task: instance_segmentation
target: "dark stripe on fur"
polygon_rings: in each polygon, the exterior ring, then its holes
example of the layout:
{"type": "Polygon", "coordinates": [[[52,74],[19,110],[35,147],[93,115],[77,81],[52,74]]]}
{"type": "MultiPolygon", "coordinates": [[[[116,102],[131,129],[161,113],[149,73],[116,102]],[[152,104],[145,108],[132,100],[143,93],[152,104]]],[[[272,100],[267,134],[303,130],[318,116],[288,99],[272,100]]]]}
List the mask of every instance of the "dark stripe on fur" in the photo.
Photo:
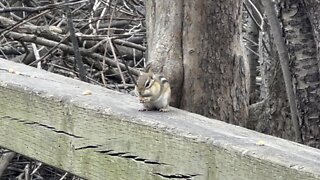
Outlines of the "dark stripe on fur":
{"type": "Polygon", "coordinates": [[[163,76],[159,76],[160,82],[163,84],[168,82],[166,78],[163,76]]]}

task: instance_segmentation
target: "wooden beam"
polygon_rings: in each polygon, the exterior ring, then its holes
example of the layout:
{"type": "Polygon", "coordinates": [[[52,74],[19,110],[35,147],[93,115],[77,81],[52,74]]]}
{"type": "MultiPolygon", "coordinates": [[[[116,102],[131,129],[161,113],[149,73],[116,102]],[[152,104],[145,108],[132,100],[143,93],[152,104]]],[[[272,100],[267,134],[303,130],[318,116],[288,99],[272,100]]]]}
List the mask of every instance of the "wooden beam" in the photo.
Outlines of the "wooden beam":
{"type": "Polygon", "coordinates": [[[87,179],[129,179],[190,179],[226,180],[233,179],[241,180],[254,179],[269,180],[273,179],[308,180],[320,179],[320,150],[266,135],[174,108],[169,113],[153,112],[139,112],[140,105],[136,97],[124,94],[26,66],[0,59],[0,146],[4,147],[56,167],[70,172],[87,179]],[[93,95],[84,95],[85,90],[90,90],[93,95]]]}

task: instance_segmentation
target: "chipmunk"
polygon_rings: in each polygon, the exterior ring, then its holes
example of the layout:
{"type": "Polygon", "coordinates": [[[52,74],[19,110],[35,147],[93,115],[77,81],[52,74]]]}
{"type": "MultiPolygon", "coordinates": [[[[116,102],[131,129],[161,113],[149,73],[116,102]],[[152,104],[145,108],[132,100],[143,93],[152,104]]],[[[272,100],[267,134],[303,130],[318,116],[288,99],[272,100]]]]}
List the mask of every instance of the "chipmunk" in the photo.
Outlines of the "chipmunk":
{"type": "Polygon", "coordinates": [[[157,110],[162,111],[160,112],[165,112],[169,111],[169,105],[171,94],[171,90],[170,85],[166,78],[164,76],[155,74],[151,71],[150,70],[150,64],[146,67],[146,72],[140,74],[140,75],[137,81],[137,85],[135,87],[135,91],[138,96],[140,101],[143,105],[145,109],[140,109],[140,111],[157,110]]]}

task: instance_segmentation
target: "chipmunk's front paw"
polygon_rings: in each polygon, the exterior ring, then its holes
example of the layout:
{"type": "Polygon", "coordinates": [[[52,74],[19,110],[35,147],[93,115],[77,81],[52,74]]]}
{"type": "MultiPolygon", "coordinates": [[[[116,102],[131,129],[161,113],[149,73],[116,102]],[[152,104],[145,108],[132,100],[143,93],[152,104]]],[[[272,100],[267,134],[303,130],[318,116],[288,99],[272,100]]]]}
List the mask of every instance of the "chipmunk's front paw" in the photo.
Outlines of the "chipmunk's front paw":
{"type": "Polygon", "coordinates": [[[169,108],[160,108],[159,111],[162,112],[168,112],[169,110],[169,108]]]}
{"type": "Polygon", "coordinates": [[[147,97],[143,98],[139,98],[139,102],[142,103],[146,103],[150,101],[149,98],[145,98],[147,97]]]}

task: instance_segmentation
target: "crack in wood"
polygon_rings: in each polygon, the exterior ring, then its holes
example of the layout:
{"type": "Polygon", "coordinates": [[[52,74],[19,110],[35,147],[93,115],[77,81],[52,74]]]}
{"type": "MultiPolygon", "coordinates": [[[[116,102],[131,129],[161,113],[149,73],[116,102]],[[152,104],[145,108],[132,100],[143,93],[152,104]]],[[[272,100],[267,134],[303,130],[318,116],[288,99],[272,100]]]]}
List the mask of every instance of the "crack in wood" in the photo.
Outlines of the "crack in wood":
{"type": "Polygon", "coordinates": [[[157,160],[151,160],[139,157],[139,156],[129,154],[129,152],[119,152],[112,150],[104,150],[102,151],[97,151],[97,152],[109,155],[110,156],[123,158],[132,160],[140,162],[147,164],[156,165],[169,165],[169,164],[156,161],[157,160]]]}
{"type": "Polygon", "coordinates": [[[132,155],[128,155],[124,154],[126,155],[122,155],[122,157],[130,159],[134,159],[139,157],[138,156],[132,155]]]}
{"type": "Polygon", "coordinates": [[[148,164],[152,164],[163,165],[168,165],[164,163],[160,163],[157,161],[149,160],[145,160],[144,163],[148,164]]]}
{"type": "Polygon", "coordinates": [[[87,145],[89,146],[78,147],[80,148],[75,148],[75,150],[79,150],[90,149],[94,149],[99,147],[103,145],[87,145]]]}
{"type": "Polygon", "coordinates": [[[121,157],[123,155],[128,154],[128,152],[118,152],[110,151],[112,152],[108,152],[105,154],[112,156],[120,156],[121,157]]]}
{"type": "Polygon", "coordinates": [[[35,122],[33,123],[36,125],[37,125],[50,129],[55,130],[55,128],[54,127],[43,124],[35,122]]]}
{"type": "Polygon", "coordinates": [[[72,133],[66,133],[68,132],[58,130],[54,130],[54,132],[67,135],[72,136],[75,138],[83,138],[83,137],[71,134],[72,133]]]}
{"type": "Polygon", "coordinates": [[[103,151],[97,151],[97,152],[102,153],[105,154],[103,153],[107,153],[114,150],[101,150],[103,151]]]}
{"type": "Polygon", "coordinates": [[[160,176],[164,178],[171,179],[185,179],[189,180],[194,179],[192,178],[200,175],[202,174],[176,174],[168,175],[160,173],[152,173],[159,176],[160,176]]]}
{"type": "Polygon", "coordinates": [[[8,119],[16,121],[23,123],[27,125],[35,125],[43,127],[51,130],[57,133],[62,134],[63,134],[74,137],[75,138],[83,138],[83,137],[72,134],[64,131],[58,130],[54,127],[50,126],[37,122],[30,121],[26,120],[13,117],[9,116],[10,115],[7,115],[0,117],[0,119],[8,119]]]}

